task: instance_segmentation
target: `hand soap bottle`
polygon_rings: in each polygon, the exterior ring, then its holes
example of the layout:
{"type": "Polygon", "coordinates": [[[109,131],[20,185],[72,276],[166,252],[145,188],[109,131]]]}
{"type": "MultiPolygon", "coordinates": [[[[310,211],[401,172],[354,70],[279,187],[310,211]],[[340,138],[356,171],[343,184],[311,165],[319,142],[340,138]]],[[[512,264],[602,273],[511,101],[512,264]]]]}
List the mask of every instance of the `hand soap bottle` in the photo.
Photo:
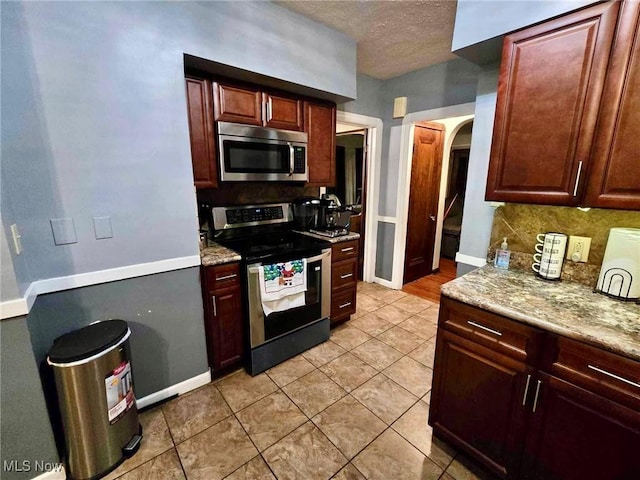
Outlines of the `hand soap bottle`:
{"type": "Polygon", "coordinates": [[[494,264],[495,267],[501,269],[508,269],[509,265],[510,257],[510,253],[507,241],[507,237],[504,237],[500,249],[497,250],[495,255],[494,264]]]}

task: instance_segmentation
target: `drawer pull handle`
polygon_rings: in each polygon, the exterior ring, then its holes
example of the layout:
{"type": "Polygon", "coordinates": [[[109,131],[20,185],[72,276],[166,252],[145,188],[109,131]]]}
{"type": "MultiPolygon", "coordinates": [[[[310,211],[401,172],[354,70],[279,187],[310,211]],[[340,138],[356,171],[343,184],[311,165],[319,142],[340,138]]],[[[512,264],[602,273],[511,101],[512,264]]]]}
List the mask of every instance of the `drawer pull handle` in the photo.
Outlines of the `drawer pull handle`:
{"type": "Polygon", "coordinates": [[[532,412],[535,413],[537,408],[538,398],[539,398],[540,388],[542,384],[542,381],[538,379],[536,389],[533,406],[532,412]]]}
{"type": "Polygon", "coordinates": [[[351,305],[352,303],[353,302],[348,302],[339,306],[339,309],[342,309],[347,307],[351,305]]]}
{"type": "Polygon", "coordinates": [[[588,368],[594,370],[607,376],[611,377],[628,384],[637,388],[640,388],[640,384],[624,378],[612,373],[594,366],[592,365],[588,365],[588,368]]]}
{"type": "Polygon", "coordinates": [[[220,277],[216,277],[215,280],[217,281],[221,281],[231,279],[237,277],[237,274],[232,274],[228,275],[220,277]]]}
{"type": "Polygon", "coordinates": [[[480,329],[484,330],[498,336],[502,336],[502,333],[496,330],[489,328],[470,320],[467,321],[468,324],[480,329]]]}
{"type": "Polygon", "coordinates": [[[217,317],[217,313],[216,298],[215,296],[212,296],[212,301],[214,317],[217,317]]]}
{"type": "Polygon", "coordinates": [[[343,248],[340,250],[344,253],[351,251],[355,250],[354,249],[354,247],[346,247],[348,248],[343,248]]]}
{"type": "Polygon", "coordinates": [[[350,272],[349,274],[341,275],[340,278],[343,279],[349,278],[353,276],[352,272],[351,274],[350,272]]]}
{"type": "Polygon", "coordinates": [[[527,379],[524,393],[522,402],[522,406],[525,406],[529,388],[530,384],[531,377],[530,373],[527,377],[527,379]]]}

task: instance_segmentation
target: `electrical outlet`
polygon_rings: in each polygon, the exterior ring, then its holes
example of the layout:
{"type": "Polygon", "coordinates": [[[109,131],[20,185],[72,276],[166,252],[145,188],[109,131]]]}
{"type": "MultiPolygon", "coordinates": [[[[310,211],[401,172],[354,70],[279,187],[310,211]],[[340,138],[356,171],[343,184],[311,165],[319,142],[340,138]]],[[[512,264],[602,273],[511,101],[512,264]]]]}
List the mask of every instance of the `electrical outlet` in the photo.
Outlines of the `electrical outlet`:
{"type": "Polygon", "coordinates": [[[590,249],[591,242],[591,238],[589,237],[570,236],[566,252],[566,259],[576,262],[587,262],[590,249]]]}

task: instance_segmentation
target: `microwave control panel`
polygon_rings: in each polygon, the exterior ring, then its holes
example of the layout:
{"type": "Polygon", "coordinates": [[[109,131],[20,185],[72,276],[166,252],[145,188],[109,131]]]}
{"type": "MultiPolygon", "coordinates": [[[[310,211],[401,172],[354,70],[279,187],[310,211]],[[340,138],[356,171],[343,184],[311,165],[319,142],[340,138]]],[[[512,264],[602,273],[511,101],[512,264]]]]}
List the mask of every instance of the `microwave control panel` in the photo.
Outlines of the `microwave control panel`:
{"type": "Polygon", "coordinates": [[[294,173],[305,173],[306,161],[306,156],[305,147],[300,147],[296,146],[294,149],[294,173]]]}

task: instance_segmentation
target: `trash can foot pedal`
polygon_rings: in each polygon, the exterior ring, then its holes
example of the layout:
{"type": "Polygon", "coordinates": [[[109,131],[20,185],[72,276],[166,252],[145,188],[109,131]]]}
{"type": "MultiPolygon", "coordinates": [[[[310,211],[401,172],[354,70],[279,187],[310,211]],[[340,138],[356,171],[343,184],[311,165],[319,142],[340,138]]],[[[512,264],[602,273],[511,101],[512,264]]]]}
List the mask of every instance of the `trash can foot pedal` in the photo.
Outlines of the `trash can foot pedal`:
{"type": "Polygon", "coordinates": [[[139,448],[142,440],[142,435],[136,434],[131,439],[123,448],[123,452],[124,456],[128,458],[135,454],[139,448]]]}

